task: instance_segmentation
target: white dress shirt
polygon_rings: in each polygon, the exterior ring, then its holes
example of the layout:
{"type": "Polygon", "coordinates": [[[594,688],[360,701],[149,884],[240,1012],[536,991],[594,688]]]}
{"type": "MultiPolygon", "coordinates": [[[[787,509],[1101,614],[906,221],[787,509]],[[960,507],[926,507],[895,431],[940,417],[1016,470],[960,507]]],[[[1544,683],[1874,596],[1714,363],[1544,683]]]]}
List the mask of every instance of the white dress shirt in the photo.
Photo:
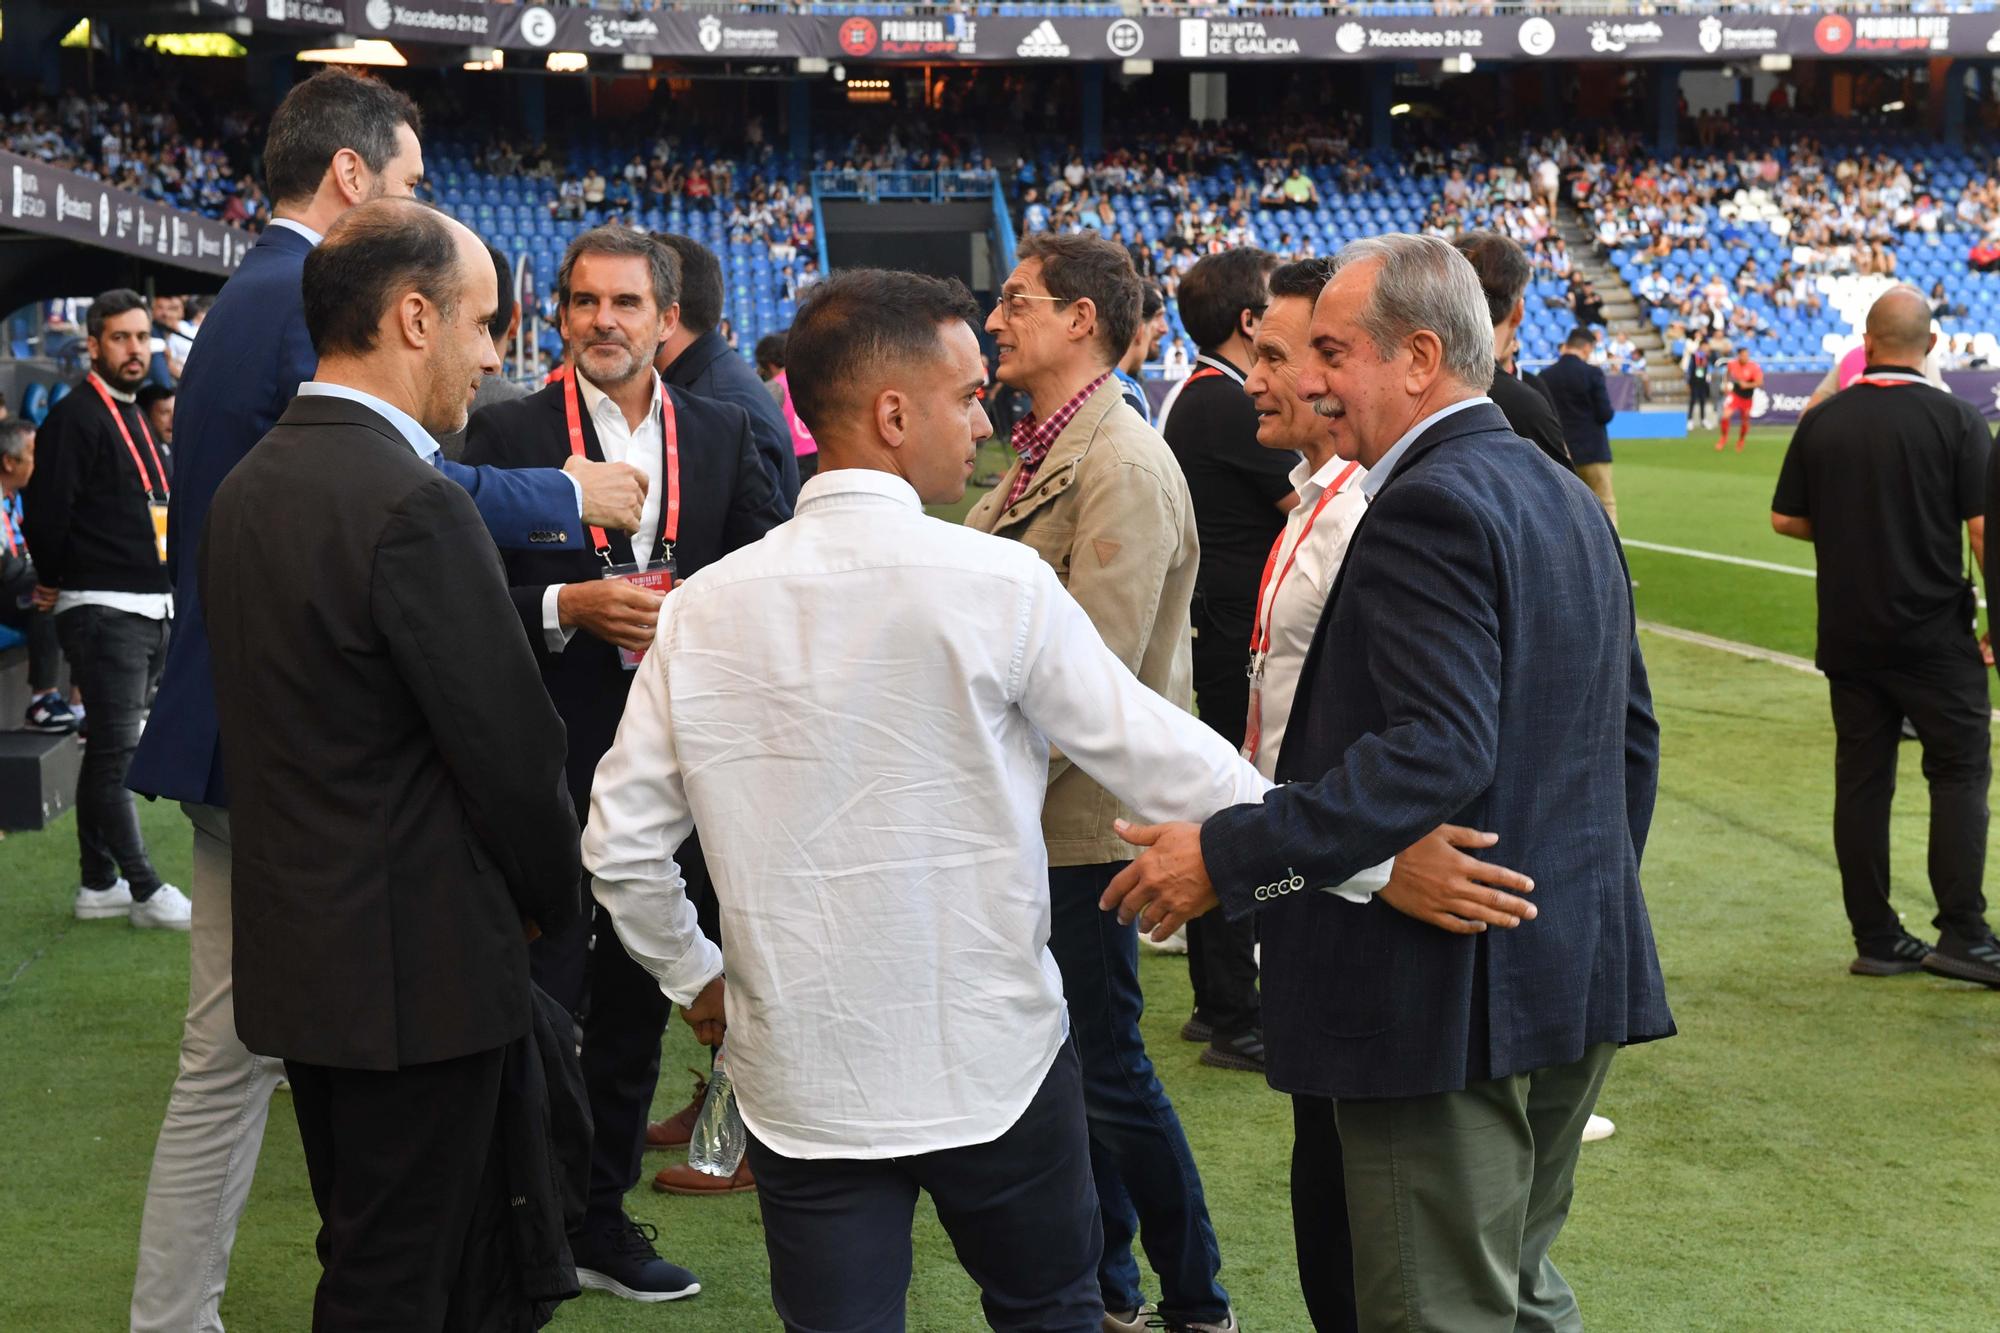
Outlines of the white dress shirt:
{"type": "Polygon", "coordinates": [[[775,1151],[792,1158],[889,1158],[990,1142],[1018,1121],[1053,1063],[1066,1029],[1060,974],[1051,955],[1047,856],[1040,823],[1051,743],[1147,821],[1200,820],[1230,804],[1260,800],[1269,785],[1209,728],[1136,681],[1032,547],[927,517],[910,485],[887,472],[836,469],[807,482],[792,520],[698,573],[666,599],[654,646],[637,671],[617,738],[596,773],[582,856],[623,944],[676,1002],[686,1003],[719,973],[724,959],[697,929],[672,852],[698,824],[728,943],[728,1060],[746,1125],[775,1151]]]}
{"type": "MultiPolygon", "coordinates": [[[[577,375],[581,408],[590,419],[605,462],[626,463],[643,471],[650,481],[642,506],[639,531],[631,537],[636,564],[642,570],[648,567],[658,547],[658,529],[664,494],[664,447],[659,395],[663,390],[658,375],[651,376],[656,390],[653,404],[637,430],[630,428],[619,405],[581,373],[577,375]]],[[[562,584],[552,584],[546,588],[542,604],[546,648],[553,653],[563,652],[576,630],[560,623],[558,600],[562,584]]]]}
{"type": "MultiPolygon", "coordinates": [[[[1269,630],[1268,650],[1256,679],[1260,732],[1255,764],[1266,779],[1274,774],[1303,665],[1317,632],[1320,618],[1354,532],[1367,508],[1362,489],[1369,471],[1355,468],[1307,531],[1307,524],[1324,493],[1350,465],[1336,456],[1315,472],[1303,458],[1289,475],[1300,501],[1287,515],[1269,585],[1264,588],[1258,611],[1269,630]],[[1290,575],[1280,581],[1277,574],[1291,561],[1290,575]]],[[[1362,871],[1330,892],[1363,904],[1388,881],[1394,859],[1362,871]]]]}
{"type": "MultiPolygon", "coordinates": [[[[157,620],[167,620],[173,617],[173,601],[171,593],[144,593],[125,591],[87,590],[60,590],[51,613],[57,616],[82,606],[96,606],[157,620]]],[[[136,404],[135,394],[122,391],[105,381],[105,389],[117,403],[136,404]]]]}

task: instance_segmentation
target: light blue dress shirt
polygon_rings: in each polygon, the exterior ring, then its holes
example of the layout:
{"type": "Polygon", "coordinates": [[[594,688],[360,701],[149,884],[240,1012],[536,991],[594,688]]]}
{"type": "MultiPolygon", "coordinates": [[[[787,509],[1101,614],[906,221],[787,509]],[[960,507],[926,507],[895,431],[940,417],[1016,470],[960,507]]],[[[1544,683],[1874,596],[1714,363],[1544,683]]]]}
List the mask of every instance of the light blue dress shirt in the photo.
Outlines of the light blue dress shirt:
{"type": "Polygon", "coordinates": [[[1480,404],[1489,404],[1493,401],[1484,394],[1446,406],[1415,423],[1374,465],[1367,468],[1366,475],[1359,485],[1360,492],[1370,501],[1391,476],[1409,446],[1431,426],[1450,415],[1480,404]]]}
{"type": "Polygon", "coordinates": [[[440,446],[424,427],[402,410],[375,396],[348,386],[316,381],[300,383],[298,396],[325,396],[345,399],[362,405],[379,414],[393,425],[420,458],[435,467],[440,446]]]}

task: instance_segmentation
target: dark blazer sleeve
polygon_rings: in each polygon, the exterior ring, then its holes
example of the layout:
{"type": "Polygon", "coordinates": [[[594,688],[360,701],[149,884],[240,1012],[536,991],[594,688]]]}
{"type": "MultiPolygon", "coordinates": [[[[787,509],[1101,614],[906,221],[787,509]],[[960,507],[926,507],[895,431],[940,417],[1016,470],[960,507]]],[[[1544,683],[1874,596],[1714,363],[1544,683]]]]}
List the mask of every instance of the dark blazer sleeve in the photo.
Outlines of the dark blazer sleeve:
{"type": "Polygon", "coordinates": [[[757,449],[751,418],[744,413],[736,415],[736,434],[733,443],[736,460],[736,475],[732,490],[731,505],[722,536],[722,548],[725,553],[748,545],[790,517],[790,506],[782,499],[777,482],[757,449]]]}
{"type": "Polygon", "coordinates": [[[475,834],[498,866],[522,915],[551,932],[576,916],[581,868],[578,825],[565,781],[566,735],[531,654],[525,649],[509,615],[502,568],[477,511],[456,487],[427,483],[410,493],[391,513],[373,561],[371,602],[399,672],[412,691],[464,799],[475,834]]]}
{"type": "Polygon", "coordinates": [[[1593,415],[1599,424],[1609,423],[1614,418],[1615,413],[1608,396],[1608,383],[1604,371],[1593,366],[1590,378],[1590,388],[1593,415]]]}
{"type": "Polygon", "coordinates": [[[581,549],[587,544],[580,513],[578,488],[568,475],[555,468],[511,469],[469,466],[440,458],[437,470],[459,484],[471,497],[495,544],[508,549],[569,550],[581,549]],[[533,542],[531,533],[561,533],[562,540],[533,542]]]}
{"type": "Polygon", "coordinates": [[[1460,499],[1441,489],[1408,478],[1380,492],[1353,547],[1338,598],[1356,608],[1386,725],[1347,748],[1338,765],[1317,782],[1279,786],[1258,805],[1232,806],[1204,824],[1200,841],[1210,875],[1228,915],[1242,917],[1259,906],[1253,890],[1279,873],[1298,873],[1312,886],[1336,885],[1391,857],[1464,808],[1491,784],[1497,763],[1501,670],[1497,572],[1482,524],[1460,499]]]}
{"type": "MultiPolygon", "coordinates": [[[[526,400],[516,400],[487,407],[472,414],[465,432],[461,461],[470,472],[504,475],[504,469],[519,467],[520,461],[511,443],[521,437],[526,421],[519,403],[526,400]]],[[[502,548],[501,556],[507,576],[509,596],[537,662],[547,657],[541,606],[548,585],[525,577],[519,569],[518,548],[502,548]]],[[[540,546],[545,550],[577,549],[576,543],[560,544],[551,542],[540,546]]],[[[584,531],[580,518],[563,528],[584,531]]]]}

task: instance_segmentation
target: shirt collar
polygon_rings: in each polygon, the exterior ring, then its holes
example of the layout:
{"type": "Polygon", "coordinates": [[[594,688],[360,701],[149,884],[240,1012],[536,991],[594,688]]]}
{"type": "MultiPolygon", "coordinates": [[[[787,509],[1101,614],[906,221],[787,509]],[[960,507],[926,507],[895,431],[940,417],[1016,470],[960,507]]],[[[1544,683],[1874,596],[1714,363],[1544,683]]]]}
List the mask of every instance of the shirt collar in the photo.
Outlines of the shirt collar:
{"type": "Polygon", "coordinates": [[[327,396],[355,402],[377,413],[395,427],[416,454],[427,462],[433,462],[439,448],[438,443],[421,424],[397,407],[375,396],[348,386],[309,380],[298,387],[298,396],[327,396]]]}
{"type": "MultiPolygon", "coordinates": [[[[576,378],[585,410],[594,420],[607,405],[623,425],[624,421],[622,409],[600,388],[587,377],[577,373],[576,378]]],[[[653,406],[657,409],[660,379],[654,374],[655,393],[653,406]]],[[[644,428],[643,422],[640,429],[644,428]]]]}
{"type": "Polygon", "coordinates": [[[268,225],[284,228],[294,232],[306,239],[315,248],[322,243],[324,239],[322,234],[293,219],[285,218],[276,218],[268,225]]]}
{"type": "Polygon", "coordinates": [[[921,498],[908,481],[890,472],[863,468],[838,468],[817,473],[801,487],[796,507],[800,514],[811,508],[829,507],[832,502],[851,496],[862,496],[891,500],[902,506],[921,511],[921,498]]]}
{"type": "Polygon", "coordinates": [[[1214,368],[1241,386],[1245,379],[1245,372],[1238,369],[1224,357],[1215,353],[1203,353],[1196,357],[1196,364],[1214,368]]]}
{"type": "Polygon", "coordinates": [[[1410,445],[1432,426],[1451,415],[1478,405],[1491,403],[1491,398],[1483,394],[1448,405],[1415,423],[1370,469],[1360,485],[1363,494],[1371,500],[1386,483],[1410,445]]]}
{"type": "Polygon", "coordinates": [[[136,394],[122,390],[100,375],[98,379],[108,394],[116,401],[127,404],[136,404],[136,394]]]}
{"type": "MultiPolygon", "coordinates": [[[[1351,460],[1342,459],[1336,454],[1317,470],[1312,469],[1310,462],[1302,457],[1288,477],[1300,498],[1301,505],[1309,503],[1331,486],[1351,460]]],[[[1370,470],[1358,468],[1343,489],[1350,489],[1366,480],[1370,470]]]]}
{"type": "Polygon", "coordinates": [[[1107,369],[1061,406],[1044,418],[1029,417],[1016,424],[1011,435],[1011,444],[1030,468],[1035,467],[1045,457],[1056,440],[1082,407],[1104,384],[1112,375],[1112,370],[1107,369]]]}

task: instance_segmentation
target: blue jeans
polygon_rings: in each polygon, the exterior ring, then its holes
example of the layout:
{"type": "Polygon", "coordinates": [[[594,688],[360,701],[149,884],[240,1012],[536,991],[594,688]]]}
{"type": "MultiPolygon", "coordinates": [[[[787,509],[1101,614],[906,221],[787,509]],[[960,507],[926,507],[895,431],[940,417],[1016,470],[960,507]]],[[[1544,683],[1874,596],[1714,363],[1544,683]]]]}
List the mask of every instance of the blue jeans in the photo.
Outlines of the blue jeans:
{"type": "Polygon", "coordinates": [[[1139,1025],[1144,1005],[1138,977],[1136,928],[1097,908],[1099,897],[1125,862],[1050,868],[1052,927],[1049,945],[1062,974],[1074,1041],[1081,1061],[1092,1165],[1105,1232],[1099,1279],[1107,1310],[1128,1311],[1143,1304],[1139,1269],[1131,1251],[1135,1233],[1162,1285],[1162,1312],[1188,1322],[1221,1321],[1230,1303],[1217,1278],[1221,1258],[1186,1135],[1145,1051],[1139,1025]]]}

